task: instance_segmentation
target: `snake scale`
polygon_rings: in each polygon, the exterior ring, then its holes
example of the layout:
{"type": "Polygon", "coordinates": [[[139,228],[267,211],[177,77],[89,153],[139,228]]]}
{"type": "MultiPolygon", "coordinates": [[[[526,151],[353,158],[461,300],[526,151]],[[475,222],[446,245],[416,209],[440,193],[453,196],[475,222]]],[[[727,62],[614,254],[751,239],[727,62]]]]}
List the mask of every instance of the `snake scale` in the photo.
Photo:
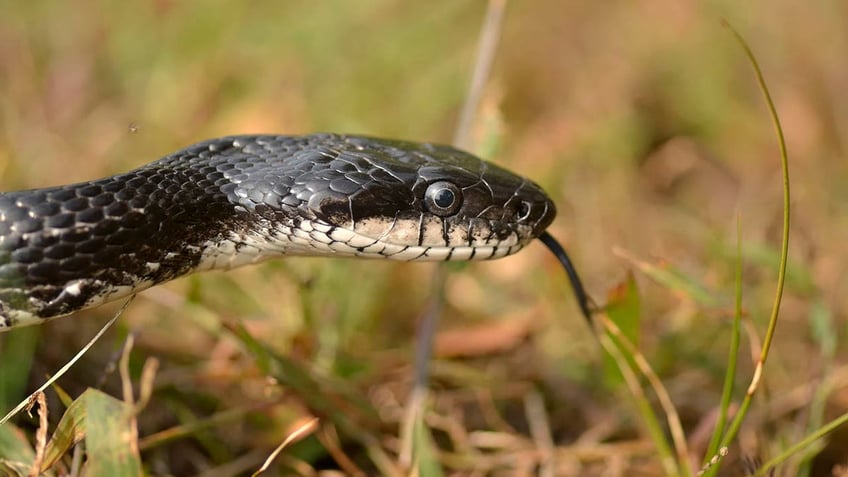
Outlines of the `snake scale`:
{"type": "Polygon", "coordinates": [[[356,136],[316,134],[303,136],[258,135],[225,137],[197,143],[132,171],[83,183],[0,194],[0,331],[65,315],[111,301],[181,276],[205,270],[226,269],[285,255],[367,257],[412,261],[483,260],[511,255],[542,234],[557,214],[553,203],[540,187],[529,180],[453,147],[356,136]]]}

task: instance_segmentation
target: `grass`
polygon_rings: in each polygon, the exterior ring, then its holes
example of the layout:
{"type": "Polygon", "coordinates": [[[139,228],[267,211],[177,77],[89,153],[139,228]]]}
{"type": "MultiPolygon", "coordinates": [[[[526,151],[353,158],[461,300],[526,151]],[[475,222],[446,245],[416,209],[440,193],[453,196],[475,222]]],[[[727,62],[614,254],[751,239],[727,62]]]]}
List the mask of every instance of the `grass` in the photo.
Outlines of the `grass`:
{"type": "MultiPolygon", "coordinates": [[[[596,301],[619,297],[624,305],[607,315],[635,345],[618,359],[638,367],[619,375],[581,319],[560,267],[539,244],[500,262],[452,266],[447,275],[430,404],[414,434],[421,446],[439,451],[421,455],[420,474],[688,475],[716,453],[717,415],[734,414],[768,340],[771,344],[761,386],[725,456],[707,471],[729,476],[757,460],[760,473],[827,475],[844,462],[842,441],[823,436],[843,422],[845,382],[843,268],[846,231],[844,147],[846,101],[839,92],[846,72],[844,6],[834,1],[800,7],[787,0],[761,7],[720,1],[616,6],[550,0],[508,3],[501,41],[470,137],[486,156],[543,184],[561,209],[550,232],[566,245],[596,301]],[[739,28],[758,55],[792,152],[793,218],[780,325],[766,335],[780,256],[783,210],[778,150],[750,68],[720,18],[739,28]],[[649,390],[634,399],[629,390],[641,389],[646,363],[669,394],[664,408],[649,390]],[[669,440],[668,401],[678,415],[688,457],[669,440]]],[[[470,78],[484,3],[467,1],[275,3],[99,2],[84,6],[49,2],[7,4],[0,22],[0,176],[3,190],[76,181],[126,170],[201,138],[230,133],[343,131],[450,143],[470,78]]],[[[133,416],[137,437],[139,464],[148,475],[251,475],[282,442],[286,444],[267,472],[309,475],[331,468],[353,475],[409,475],[399,463],[399,430],[409,389],[416,321],[428,304],[432,265],[293,259],[235,271],[195,276],[143,293],[116,324],[45,396],[49,434],[79,407],[133,416]]],[[[8,410],[79,350],[120,304],[0,336],[0,403],[8,410]]],[[[31,420],[24,412],[0,430],[4,471],[25,475],[39,448],[41,406],[31,420]]],[[[97,439],[122,433],[99,430],[56,462],[64,470],[104,464],[97,439]]]]}

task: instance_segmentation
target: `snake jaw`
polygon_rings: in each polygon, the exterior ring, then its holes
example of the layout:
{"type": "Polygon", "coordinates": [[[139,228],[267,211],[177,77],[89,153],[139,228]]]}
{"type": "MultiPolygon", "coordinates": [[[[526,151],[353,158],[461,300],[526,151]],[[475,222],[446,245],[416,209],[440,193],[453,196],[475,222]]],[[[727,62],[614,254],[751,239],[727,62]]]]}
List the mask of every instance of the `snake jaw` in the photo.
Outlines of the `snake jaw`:
{"type": "MultiPolygon", "coordinates": [[[[222,240],[210,241],[204,245],[201,259],[197,267],[198,271],[217,269],[224,270],[264,261],[282,256],[328,256],[390,259],[400,261],[416,261],[485,260],[503,257],[519,251],[527,242],[512,240],[505,242],[492,241],[490,245],[473,246],[461,245],[456,246],[405,244],[396,243],[387,239],[390,234],[384,233],[376,238],[348,228],[335,226],[319,221],[300,222],[298,228],[280,224],[268,224],[274,231],[268,234],[268,229],[241,234],[233,233],[222,240]]],[[[377,224],[372,223],[367,229],[373,231],[381,230],[377,224]]]]}

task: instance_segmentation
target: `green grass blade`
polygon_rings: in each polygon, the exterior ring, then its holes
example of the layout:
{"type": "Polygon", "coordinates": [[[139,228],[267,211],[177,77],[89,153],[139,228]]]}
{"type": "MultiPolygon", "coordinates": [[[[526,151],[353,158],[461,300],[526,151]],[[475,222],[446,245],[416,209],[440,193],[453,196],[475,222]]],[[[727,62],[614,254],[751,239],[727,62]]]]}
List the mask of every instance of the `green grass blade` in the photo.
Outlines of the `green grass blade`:
{"type": "MultiPolygon", "coordinates": [[[[625,281],[618,286],[611,292],[607,302],[606,310],[608,318],[617,325],[622,332],[630,341],[638,346],[640,339],[639,332],[641,320],[641,302],[635,277],[630,273],[625,281]]],[[[607,353],[604,362],[604,377],[610,385],[618,385],[623,383],[623,378],[616,360],[607,353]]]]}
{"type": "Polygon", "coordinates": [[[94,389],[89,389],[79,399],[85,399],[86,425],[86,436],[85,440],[87,456],[86,471],[88,475],[118,476],[123,477],[142,476],[142,469],[138,448],[137,432],[133,427],[132,415],[133,409],[129,404],[94,389]]]}
{"type": "Polygon", "coordinates": [[[84,394],[71,404],[62,416],[49,442],[47,444],[42,469],[47,469],[51,467],[66,453],[77,443],[83,440],[85,436],[85,404],[83,398],[84,394]]]}
{"type": "Polygon", "coordinates": [[[753,396],[759,385],[774,336],[779,315],[786,275],[787,264],[790,220],[790,179],[785,139],[780,120],[756,58],[744,39],[732,26],[726,24],[744,51],[755,72],[759,86],[769,110],[778,140],[780,150],[781,168],[783,179],[783,221],[780,263],[774,301],[766,334],[762,346],[762,350],[756,365],[752,379],[739,410],[722,441],[722,446],[728,446],[735,438],[738,433],[750,407],[753,396]]]}
{"type": "Polygon", "coordinates": [[[757,476],[765,475],[771,469],[776,467],[807,447],[814,444],[825,437],[829,433],[848,422],[848,413],[845,413],[809,435],[797,443],[762,465],[754,475],[757,476]]]}
{"type": "Polygon", "coordinates": [[[15,334],[7,334],[0,338],[0,363],[4,364],[0,378],[0,409],[8,409],[20,401],[25,394],[33,357],[38,343],[38,339],[41,335],[40,330],[36,327],[18,329],[15,334]]]}
{"type": "Polygon", "coordinates": [[[413,425],[412,446],[412,451],[414,467],[413,473],[420,477],[443,477],[444,473],[438,460],[436,446],[429,429],[424,420],[424,416],[427,411],[426,404],[416,415],[413,425]]]}
{"type": "Polygon", "coordinates": [[[622,248],[614,248],[614,253],[633,264],[641,272],[662,286],[689,298],[704,306],[716,306],[721,304],[722,300],[711,290],[698,280],[688,275],[671,265],[667,264],[658,265],[638,258],[622,248]]]}
{"type": "Polygon", "coordinates": [[[741,216],[737,215],[737,249],[735,279],[735,296],[734,317],[732,326],[727,369],[725,375],[720,404],[720,409],[715,428],[702,464],[706,465],[719,453],[721,440],[725,430],[734,389],[734,385],[737,367],[741,333],[742,303],[742,272],[743,268],[742,249],[741,216]]]}
{"type": "MultiPolygon", "coordinates": [[[[810,315],[811,334],[819,345],[823,367],[820,372],[822,376],[828,376],[832,373],[837,345],[837,338],[839,334],[834,322],[832,314],[820,298],[814,302],[810,315]]],[[[807,432],[813,434],[822,426],[827,408],[827,402],[833,386],[828,383],[822,383],[816,390],[809,406],[807,432]]],[[[800,465],[797,473],[798,477],[807,477],[812,475],[812,463],[811,459],[805,459],[800,465]]]]}
{"type": "Polygon", "coordinates": [[[28,440],[26,434],[18,428],[10,424],[0,425],[0,475],[25,476],[31,471],[30,467],[36,456],[35,452],[28,440]]]}
{"type": "Polygon", "coordinates": [[[47,446],[42,470],[50,468],[67,452],[76,444],[85,439],[87,458],[87,472],[91,475],[138,476],[142,474],[135,429],[130,429],[132,407],[126,403],[97,390],[89,389],[72,403],[63,415],[47,446]]]}

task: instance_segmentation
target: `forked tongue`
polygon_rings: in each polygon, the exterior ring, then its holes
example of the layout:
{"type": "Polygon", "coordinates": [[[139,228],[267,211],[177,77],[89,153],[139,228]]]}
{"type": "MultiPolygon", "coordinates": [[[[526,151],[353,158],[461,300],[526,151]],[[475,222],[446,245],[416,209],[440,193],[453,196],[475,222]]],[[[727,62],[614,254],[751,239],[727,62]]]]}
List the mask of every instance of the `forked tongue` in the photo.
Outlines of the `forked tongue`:
{"type": "Polygon", "coordinates": [[[572,286],[573,291],[583,315],[590,325],[592,324],[592,308],[590,305],[590,299],[586,293],[575,268],[569,257],[563,248],[554,237],[545,231],[538,237],[552,252],[563,266],[568,276],[572,286]]]}

